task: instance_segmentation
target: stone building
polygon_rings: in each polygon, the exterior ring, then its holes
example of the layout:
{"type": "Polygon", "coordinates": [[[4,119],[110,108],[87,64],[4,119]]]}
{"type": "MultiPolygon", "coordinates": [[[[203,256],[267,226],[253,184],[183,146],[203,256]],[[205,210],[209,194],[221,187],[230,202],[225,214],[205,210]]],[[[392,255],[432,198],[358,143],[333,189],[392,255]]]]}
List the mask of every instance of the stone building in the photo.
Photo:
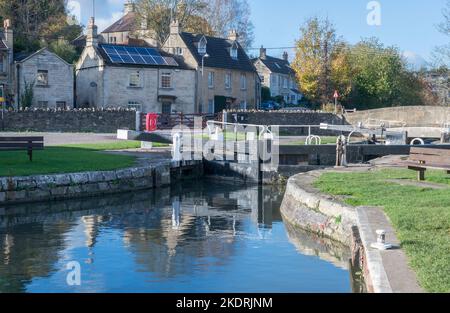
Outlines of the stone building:
{"type": "Polygon", "coordinates": [[[76,66],[76,89],[77,107],[95,107],[100,108],[115,107],[134,108],[144,112],[167,113],[181,112],[186,113],[195,113],[195,71],[184,63],[183,59],[151,47],[147,46],[108,44],[98,42],[97,28],[92,17],[87,28],[86,46],[76,66]]]}
{"type": "Polygon", "coordinates": [[[175,21],[171,24],[169,37],[163,45],[163,50],[182,57],[187,65],[196,69],[196,113],[218,113],[225,109],[251,109],[259,107],[261,91],[259,77],[254,66],[244,50],[238,42],[238,34],[233,31],[228,38],[219,38],[190,33],[182,31],[179,23],[175,21]]]}
{"type": "Polygon", "coordinates": [[[291,67],[288,58],[288,52],[283,52],[283,59],[268,56],[265,48],[261,47],[259,57],[252,60],[254,65],[256,68],[261,79],[262,86],[270,88],[272,98],[273,97],[282,97],[285,103],[290,104],[297,104],[302,99],[302,95],[298,89],[295,73],[291,67]]]}
{"type": "Polygon", "coordinates": [[[13,84],[13,44],[14,40],[13,35],[13,31],[9,20],[4,20],[4,27],[0,29],[0,102],[5,102],[9,104],[12,102],[13,95],[14,91],[13,84]]]}
{"type": "Polygon", "coordinates": [[[18,108],[22,101],[26,86],[32,86],[33,92],[32,107],[39,108],[72,108],[74,105],[74,73],[73,66],[65,61],[55,54],[51,52],[46,48],[40,50],[31,54],[26,54],[20,53],[15,56],[15,107],[18,108]]]}

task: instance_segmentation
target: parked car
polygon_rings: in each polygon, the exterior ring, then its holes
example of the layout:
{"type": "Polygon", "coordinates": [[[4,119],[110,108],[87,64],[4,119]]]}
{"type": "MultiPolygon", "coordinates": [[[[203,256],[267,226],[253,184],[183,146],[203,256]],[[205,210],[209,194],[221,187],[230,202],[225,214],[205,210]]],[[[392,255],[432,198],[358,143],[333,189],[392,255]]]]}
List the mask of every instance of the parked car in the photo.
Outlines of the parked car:
{"type": "Polygon", "coordinates": [[[261,110],[268,111],[278,110],[282,107],[279,104],[273,101],[266,101],[261,104],[261,110]]]}

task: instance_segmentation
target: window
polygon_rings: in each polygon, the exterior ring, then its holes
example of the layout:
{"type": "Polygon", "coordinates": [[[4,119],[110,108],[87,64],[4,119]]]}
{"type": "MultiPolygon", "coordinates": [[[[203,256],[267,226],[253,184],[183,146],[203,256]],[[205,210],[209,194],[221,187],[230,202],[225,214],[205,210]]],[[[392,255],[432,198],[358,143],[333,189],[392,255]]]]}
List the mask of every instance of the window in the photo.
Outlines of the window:
{"type": "Polygon", "coordinates": [[[175,54],[178,55],[182,56],[183,54],[183,48],[179,47],[175,48],[175,54]]]}
{"type": "Polygon", "coordinates": [[[37,77],[37,85],[40,86],[48,86],[48,71],[46,70],[38,70],[37,77]]]}
{"type": "Polygon", "coordinates": [[[139,102],[135,101],[129,101],[128,104],[128,108],[131,109],[136,109],[134,110],[138,111],[142,112],[142,106],[139,102]]]}
{"type": "Polygon", "coordinates": [[[171,73],[167,72],[161,74],[161,88],[165,89],[169,89],[173,87],[172,86],[171,73]]]}
{"type": "Polygon", "coordinates": [[[283,78],[283,86],[284,88],[288,88],[288,79],[287,78],[283,78]]]}
{"type": "Polygon", "coordinates": [[[262,83],[266,82],[265,81],[265,77],[263,76],[260,77],[262,83]]]}
{"type": "Polygon", "coordinates": [[[232,74],[230,73],[226,73],[225,76],[225,88],[227,89],[231,89],[231,82],[232,74]]]}
{"type": "Polygon", "coordinates": [[[162,101],[162,114],[172,114],[172,103],[168,101],[164,101],[163,103],[162,101]]]}
{"type": "Polygon", "coordinates": [[[240,104],[240,110],[246,110],[247,108],[247,102],[245,101],[241,101],[240,104]]]}
{"type": "Polygon", "coordinates": [[[209,72],[208,75],[208,87],[210,88],[214,88],[214,72],[209,72]]]}
{"type": "Polygon", "coordinates": [[[230,52],[230,56],[234,59],[237,60],[238,58],[238,47],[236,41],[231,48],[230,52]]]}
{"type": "Polygon", "coordinates": [[[133,72],[135,73],[131,73],[129,79],[129,87],[135,88],[140,87],[141,87],[140,74],[140,72],[133,72]]]}
{"type": "Polygon", "coordinates": [[[109,43],[110,43],[114,44],[117,43],[117,37],[110,37],[109,39],[109,43]]]}
{"type": "Polygon", "coordinates": [[[57,101],[56,104],[56,108],[59,109],[64,109],[64,111],[67,107],[66,106],[66,102],[64,101],[57,101]]]}
{"type": "Polygon", "coordinates": [[[212,99],[208,100],[208,113],[211,114],[215,113],[214,100],[210,100],[212,99]]]}
{"type": "Polygon", "coordinates": [[[44,109],[48,108],[48,101],[39,101],[37,102],[38,108],[44,109]]]}
{"type": "Polygon", "coordinates": [[[207,41],[205,37],[203,36],[199,42],[198,45],[198,53],[201,55],[205,55],[207,52],[207,41]]]}
{"type": "Polygon", "coordinates": [[[247,81],[246,76],[245,74],[241,74],[241,81],[240,79],[241,90],[246,90],[247,88],[247,81]]]}
{"type": "Polygon", "coordinates": [[[4,57],[1,53],[0,56],[0,73],[4,73],[5,72],[4,69],[4,57]]]}

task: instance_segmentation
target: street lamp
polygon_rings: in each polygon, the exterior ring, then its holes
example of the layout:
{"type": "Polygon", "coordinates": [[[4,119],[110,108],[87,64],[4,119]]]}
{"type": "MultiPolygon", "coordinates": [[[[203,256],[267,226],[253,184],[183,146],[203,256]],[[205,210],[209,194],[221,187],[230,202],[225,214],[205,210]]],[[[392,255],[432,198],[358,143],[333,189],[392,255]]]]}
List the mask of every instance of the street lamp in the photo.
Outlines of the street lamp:
{"type": "Polygon", "coordinates": [[[207,53],[203,55],[202,58],[202,78],[204,75],[204,60],[205,58],[209,58],[209,53],[208,55],[207,53]]]}
{"type": "Polygon", "coordinates": [[[201,73],[202,78],[201,87],[201,100],[200,102],[201,110],[198,111],[203,111],[203,102],[204,84],[204,60],[205,58],[209,58],[209,54],[205,53],[202,57],[202,66],[201,70],[202,74],[201,73]]]}

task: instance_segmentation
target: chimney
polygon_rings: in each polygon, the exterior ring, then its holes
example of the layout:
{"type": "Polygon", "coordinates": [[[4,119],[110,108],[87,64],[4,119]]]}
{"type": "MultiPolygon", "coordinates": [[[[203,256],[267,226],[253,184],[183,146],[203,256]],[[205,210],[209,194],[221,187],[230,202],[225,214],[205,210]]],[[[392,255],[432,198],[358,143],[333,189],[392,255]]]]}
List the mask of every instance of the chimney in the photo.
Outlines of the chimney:
{"type": "Polygon", "coordinates": [[[13,47],[14,42],[13,35],[13,31],[11,27],[11,23],[10,19],[5,19],[4,22],[4,34],[5,40],[7,44],[9,49],[12,49],[13,47]]]}
{"type": "Polygon", "coordinates": [[[181,33],[181,26],[178,20],[173,20],[170,25],[170,34],[177,34],[181,33]]]}
{"type": "Polygon", "coordinates": [[[127,1],[124,5],[124,15],[127,15],[129,13],[135,12],[135,3],[131,0],[127,0],[127,1]]]}
{"type": "Polygon", "coordinates": [[[239,38],[239,36],[236,30],[235,31],[234,29],[230,31],[229,34],[228,39],[232,41],[237,41],[239,38]]]}
{"type": "Polygon", "coordinates": [[[288,62],[289,60],[289,56],[287,52],[285,52],[287,51],[283,52],[283,59],[288,62]]]}
{"type": "Polygon", "coordinates": [[[95,24],[95,18],[93,17],[91,17],[88,24],[86,38],[86,45],[87,47],[92,46],[97,46],[98,40],[97,27],[95,24]]]}
{"type": "Polygon", "coordinates": [[[260,52],[260,58],[262,59],[266,59],[267,57],[267,53],[266,49],[262,46],[261,45],[260,52]]]}

